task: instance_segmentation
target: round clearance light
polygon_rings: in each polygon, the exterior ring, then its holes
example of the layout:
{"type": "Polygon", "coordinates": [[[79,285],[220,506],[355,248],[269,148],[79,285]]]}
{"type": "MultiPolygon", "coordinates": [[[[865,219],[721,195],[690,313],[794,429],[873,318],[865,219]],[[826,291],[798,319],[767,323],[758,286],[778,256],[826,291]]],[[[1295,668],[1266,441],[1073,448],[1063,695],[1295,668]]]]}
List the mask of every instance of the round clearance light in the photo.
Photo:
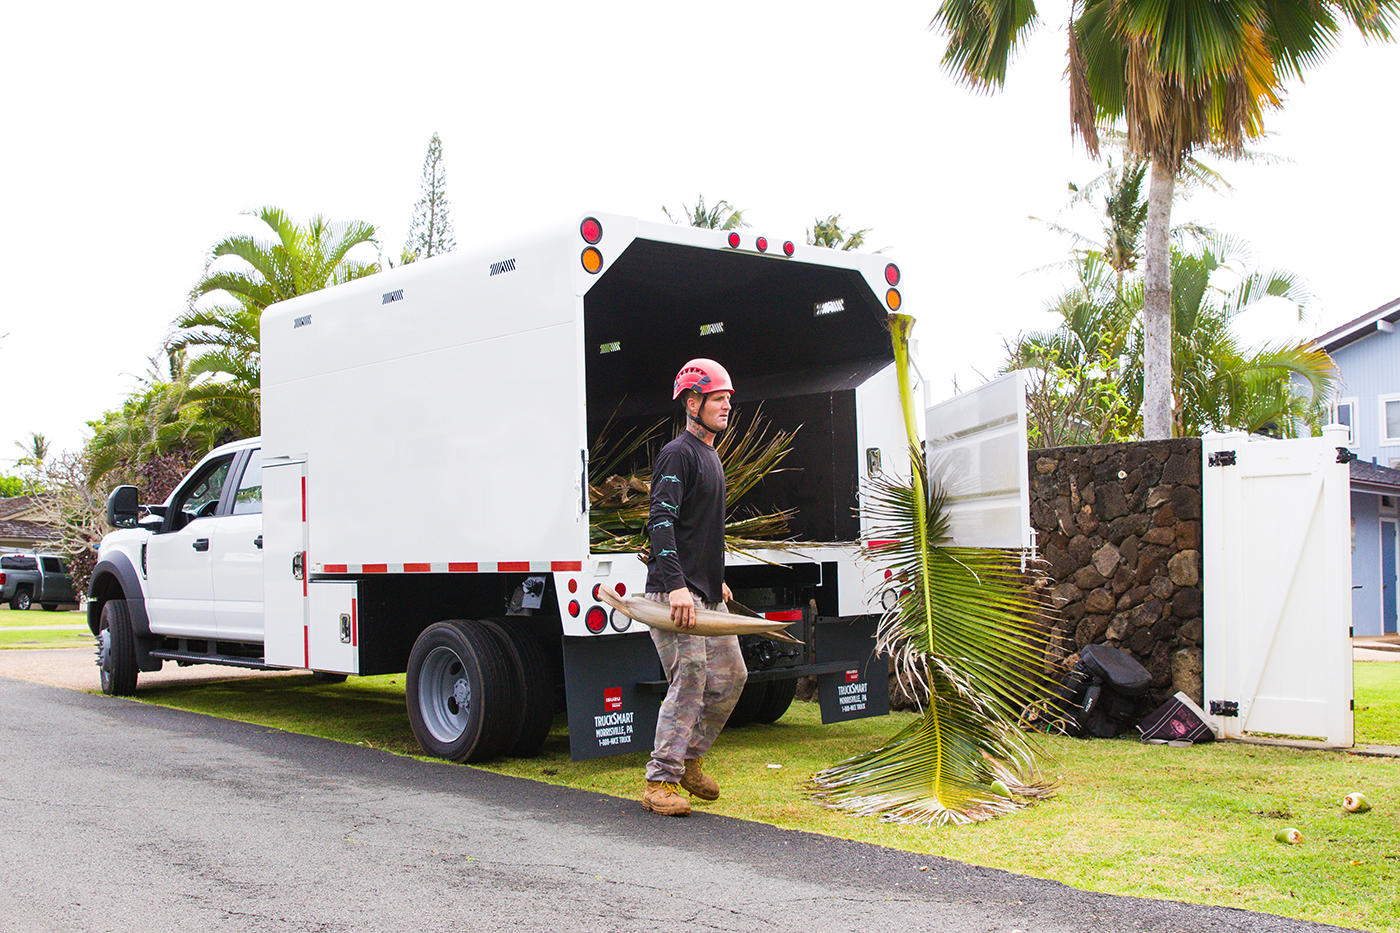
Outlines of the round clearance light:
{"type": "Polygon", "coordinates": [[[580,229],[580,234],[585,241],[590,244],[597,244],[600,240],[602,236],[602,230],[601,223],[596,219],[592,217],[587,217],[581,222],[580,229]]]}
{"type": "Polygon", "coordinates": [[[790,257],[794,254],[795,248],[793,241],[785,241],[783,245],[783,251],[785,255],[790,257]]]}
{"type": "Polygon", "coordinates": [[[577,618],[580,612],[580,603],[576,600],[571,600],[568,606],[569,616],[577,618]]]}
{"type": "Polygon", "coordinates": [[[625,585],[620,582],[615,585],[615,590],[619,596],[625,596],[627,591],[625,585]]]}
{"type": "Polygon", "coordinates": [[[586,271],[592,274],[597,274],[600,270],[603,264],[603,258],[599,250],[590,246],[583,251],[581,255],[581,262],[586,271]]]}
{"type": "Polygon", "coordinates": [[[600,606],[594,605],[588,610],[585,617],[585,625],[589,632],[596,634],[601,633],[608,625],[607,612],[600,606]]]}
{"type": "Polygon", "coordinates": [[[896,311],[900,308],[902,299],[899,291],[893,287],[887,290],[886,301],[888,306],[891,310],[896,311]]]}
{"type": "Polygon", "coordinates": [[[738,248],[740,244],[740,235],[736,232],[731,232],[728,236],[728,245],[732,248],[738,248]]]}
{"type": "Polygon", "coordinates": [[[887,283],[891,286],[897,286],[900,281],[900,272],[898,268],[895,264],[891,263],[886,265],[884,272],[887,283]]]}
{"type": "Polygon", "coordinates": [[[578,583],[576,579],[569,579],[567,586],[570,593],[576,593],[578,588],[578,583]]]}
{"type": "Polygon", "coordinates": [[[601,601],[600,592],[601,584],[595,584],[591,590],[591,594],[592,598],[596,601],[601,601]]]}
{"type": "Polygon", "coordinates": [[[759,236],[756,241],[756,246],[760,252],[766,252],[768,245],[766,237],[759,236]]]}
{"type": "Polygon", "coordinates": [[[615,609],[613,609],[610,615],[610,624],[613,629],[618,632],[625,632],[630,626],[632,619],[626,615],[615,609]]]}

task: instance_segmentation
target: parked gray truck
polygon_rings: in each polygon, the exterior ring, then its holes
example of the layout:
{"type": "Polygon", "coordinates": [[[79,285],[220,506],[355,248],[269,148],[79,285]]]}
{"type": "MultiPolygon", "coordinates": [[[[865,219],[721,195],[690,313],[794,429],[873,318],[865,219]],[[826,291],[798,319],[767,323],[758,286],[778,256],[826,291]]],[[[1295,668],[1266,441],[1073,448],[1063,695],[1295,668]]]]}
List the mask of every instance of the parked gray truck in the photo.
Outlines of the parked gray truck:
{"type": "Polygon", "coordinates": [[[56,556],[20,553],[0,555],[0,603],[8,603],[11,609],[24,610],[38,604],[48,611],[54,611],[62,607],[75,608],[78,601],[71,578],[62,560],[56,556]]]}

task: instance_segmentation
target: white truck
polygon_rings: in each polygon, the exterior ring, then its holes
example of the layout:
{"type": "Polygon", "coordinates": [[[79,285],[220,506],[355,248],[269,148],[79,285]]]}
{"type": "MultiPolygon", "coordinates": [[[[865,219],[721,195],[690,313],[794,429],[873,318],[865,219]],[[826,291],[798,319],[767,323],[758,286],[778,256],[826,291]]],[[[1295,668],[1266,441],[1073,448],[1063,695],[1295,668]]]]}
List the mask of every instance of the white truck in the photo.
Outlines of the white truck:
{"type": "Polygon", "coordinates": [[[792,535],[811,545],[727,557],[726,579],[741,602],[792,619],[801,650],[756,638],[745,646],[751,677],[739,716],[773,721],[788,708],[797,676],[817,674],[826,721],[882,714],[888,709],[885,661],[872,657],[874,616],[898,583],[863,572],[858,484],[866,473],[908,461],[885,316],[901,302],[899,268],[885,258],[597,213],[562,231],[476,253],[452,253],[269,307],[261,322],[263,435],[211,451],[162,505],[139,506],[135,487],[120,487],[108,501],[110,523],[90,585],[89,623],[97,638],[103,691],[129,695],[140,673],[171,661],[313,671],[325,677],[406,672],[406,703],[412,730],[425,752],[457,761],[536,753],[560,701],[567,710],[572,755],[585,758],[649,748],[665,681],[646,628],[608,610],[595,595],[599,583],[640,593],[647,569],[635,554],[591,552],[587,454],[606,422],[623,431],[674,413],[668,388],[680,363],[697,355],[720,359],[737,381],[736,407],[758,406],[777,428],[799,429],[784,472],[771,475],[744,500],[763,509],[795,508],[792,535]]]}

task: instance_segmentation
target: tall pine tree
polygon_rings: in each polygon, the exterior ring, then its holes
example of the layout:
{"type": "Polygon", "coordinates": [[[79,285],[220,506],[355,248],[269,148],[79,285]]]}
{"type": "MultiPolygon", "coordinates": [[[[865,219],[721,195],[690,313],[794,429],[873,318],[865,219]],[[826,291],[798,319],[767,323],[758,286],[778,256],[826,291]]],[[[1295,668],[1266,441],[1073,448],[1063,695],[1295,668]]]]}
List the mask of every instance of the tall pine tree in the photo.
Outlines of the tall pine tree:
{"type": "Polygon", "coordinates": [[[446,191],[446,179],[441,140],[435,131],[431,138],[423,165],[421,180],[421,197],[415,205],[412,219],[405,247],[405,261],[430,257],[452,251],[456,244],[450,216],[450,209],[446,191]]]}

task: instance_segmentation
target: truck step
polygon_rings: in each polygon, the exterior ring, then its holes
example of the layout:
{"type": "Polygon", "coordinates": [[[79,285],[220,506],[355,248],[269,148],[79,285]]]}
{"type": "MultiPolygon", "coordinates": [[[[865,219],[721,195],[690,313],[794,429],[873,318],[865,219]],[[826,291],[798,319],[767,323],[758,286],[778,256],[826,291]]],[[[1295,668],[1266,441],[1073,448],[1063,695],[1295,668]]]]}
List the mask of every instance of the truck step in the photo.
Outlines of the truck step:
{"type": "Polygon", "coordinates": [[[260,658],[252,658],[224,655],[211,655],[180,649],[160,648],[149,652],[151,657],[190,663],[205,663],[244,668],[269,670],[282,668],[271,668],[260,658]]]}

